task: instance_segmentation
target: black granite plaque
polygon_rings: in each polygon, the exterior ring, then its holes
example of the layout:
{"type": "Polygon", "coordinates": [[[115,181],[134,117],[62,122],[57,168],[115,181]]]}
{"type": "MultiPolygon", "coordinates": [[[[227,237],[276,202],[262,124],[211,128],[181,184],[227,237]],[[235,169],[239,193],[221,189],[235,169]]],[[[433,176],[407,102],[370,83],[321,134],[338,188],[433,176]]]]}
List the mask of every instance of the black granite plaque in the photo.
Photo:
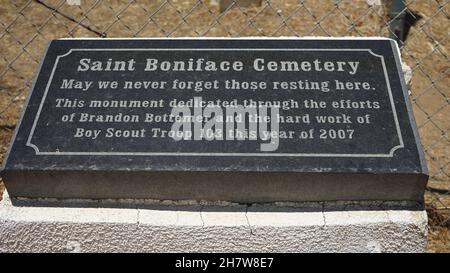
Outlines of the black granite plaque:
{"type": "Polygon", "coordinates": [[[315,40],[293,39],[187,39],[99,40],[55,40],[49,46],[1,174],[12,197],[199,199],[237,201],[241,202],[327,200],[421,200],[427,179],[427,172],[403,78],[396,44],[388,39],[315,40]]]}

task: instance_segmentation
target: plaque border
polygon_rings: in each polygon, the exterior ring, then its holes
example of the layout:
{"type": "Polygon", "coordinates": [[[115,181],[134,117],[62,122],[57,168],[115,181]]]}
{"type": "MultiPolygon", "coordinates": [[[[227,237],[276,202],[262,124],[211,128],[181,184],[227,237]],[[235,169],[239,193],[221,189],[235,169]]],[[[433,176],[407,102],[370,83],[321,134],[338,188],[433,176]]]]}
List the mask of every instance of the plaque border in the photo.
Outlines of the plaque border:
{"type": "Polygon", "coordinates": [[[58,55],[55,61],[42,98],[39,107],[26,143],[26,146],[33,148],[36,155],[98,155],[102,156],[107,155],[147,156],[257,156],[280,157],[359,157],[363,158],[378,157],[393,157],[396,150],[404,147],[403,139],[400,127],[387,71],[385,63],[384,56],[375,53],[370,49],[362,49],[334,48],[328,49],[306,48],[74,48],[62,55],[58,55]],[[31,142],[38,121],[57,67],[60,59],[69,55],[76,51],[360,51],[367,52],[376,57],[380,58],[384,74],[389,97],[399,140],[399,144],[391,148],[389,154],[349,154],[327,153],[245,153],[210,153],[188,152],[184,153],[174,152],[58,152],[41,152],[37,146],[31,142]]]}

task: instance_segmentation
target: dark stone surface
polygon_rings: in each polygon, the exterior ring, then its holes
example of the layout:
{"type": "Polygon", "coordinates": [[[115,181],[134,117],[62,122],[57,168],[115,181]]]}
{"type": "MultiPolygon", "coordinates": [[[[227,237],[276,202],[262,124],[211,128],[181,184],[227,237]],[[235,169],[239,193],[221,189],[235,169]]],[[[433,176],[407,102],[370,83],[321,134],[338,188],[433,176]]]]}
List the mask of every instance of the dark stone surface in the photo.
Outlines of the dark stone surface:
{"type": "MultiPolygon", "coordinates": [[[[183,39],[109,40],[55,40],[49,46],[1,174],[11,197],[115,198],[195,199],[226,200],[245,202],[323,200],[421,200],[428,175],[402,74],[396,44],[389,39],[339,40],[268,39],[229,39],[207,40],[183,39]],[[171,129],[175,121],[165,118],[173,111],[170,102],[195,100],[204,102],[220,100],[220,111],[227,112],[224,102],[246,106],[252,101],[286,103],[277,111],[284,121],[279,123],[280,138],[263,139],[260,130],[254,131],[256,139],[239,139],[224,135],[220,140],[220,131],[227,133],[226,121],[212,128],[218,137],[212,140],[200,139],[176,140],[160,133],[171,129]],[[200,83],[204,90],[182,88],[189,82],[200,83]],[[241,82],[257,82],[258,88],[244,89],[241,82]],[[238,89],[228,88],[233,80],[241,85],[238,89]],[[158,60],[158,69],[151,72],[153,59],[158,60]],[[267,150],[261,148],[271,140],[275,143],[267,150]],[[217,71],[206,71],[213,64],[217,65],[217,71]],[[179,61],[183,61],[185,71],[181,71],[179,61]],[[123,137],[127,132],[134,133],[133,137],[123,137]],[[99,132],[96,137],[85,132],[99,132]],[[208,90],[204,82],[211,82],[208,90]],[[64,80],[73,84],[64,86],[64,80]],[[193,68],[188,67],[192,58],[193,68]],[[108,81],[108,87],[100,87],[108,81]]],[[[194,131],[206,122],[185,123],[194,131]]],[[[191,108],[193,115],[204,112],[206,108],[191,108]]],[[[260,108],[246,109],[261,114],[260,108]]],[[[268,109],[268,115],[276,113],[273,107],[268,109]]],[[[207,114],[204,122],[212,119],[207,114]]],[[[244,129],[250,129],[247,121],[244,129]]]]}

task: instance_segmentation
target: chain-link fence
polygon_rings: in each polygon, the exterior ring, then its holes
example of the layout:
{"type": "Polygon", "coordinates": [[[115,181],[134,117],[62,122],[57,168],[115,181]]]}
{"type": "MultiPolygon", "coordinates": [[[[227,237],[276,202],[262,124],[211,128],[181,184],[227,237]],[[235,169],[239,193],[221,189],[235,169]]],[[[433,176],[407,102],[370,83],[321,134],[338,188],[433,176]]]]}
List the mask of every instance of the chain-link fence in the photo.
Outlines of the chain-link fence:
{"type": "MultiPolygon", "coordinates": [[[[390,36],[398,40],[402,50],[403,61],[408,65],[412,76],[410,86],[414,112],[427,159],[431,177],[426,196],[426,201],[430,222],[429,236],[430,240],[429,247],[431,251],[450,251],[450,149],[449,140],[450,118],[448,78],[449,66],[447,37],[450,26],[448,13],[449,1],[441,0],[392,1],[380,0],[245,0],[234,1],[230,0],[74,0],[22,0],[16,1],[0,0],[0,161],[8,148],[9,142],[46,45],[52,39],[67,37],[129,37],[224,36],[229,37],[260,36],[390,36]]],[[[0,192],[3,187],[0,183],[0,192]]]]}

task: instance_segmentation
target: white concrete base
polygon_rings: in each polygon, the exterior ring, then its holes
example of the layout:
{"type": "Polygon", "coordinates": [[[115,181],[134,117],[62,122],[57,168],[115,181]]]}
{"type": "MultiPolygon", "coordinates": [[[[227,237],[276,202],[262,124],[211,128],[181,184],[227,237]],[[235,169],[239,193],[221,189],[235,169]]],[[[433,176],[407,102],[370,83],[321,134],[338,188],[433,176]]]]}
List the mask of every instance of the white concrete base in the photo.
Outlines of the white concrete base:
{"type": "Polygon", "coordinates": [[[427,232],[427,216],[424,210],[396,210],[392,208],[399,203],[333,203],[281,204],[243,206],[234,204],[197,205],[163,202],[168,205],[156,206],[147,202],[128,201],[124,204],[92,201],[88,204],[75,201],[65,201],[40,202],[41,207],[28,205],[36,205],[31,201],[21,200],[29,206],[12,205],[6,193],[0,204],[0,252],[422,252],[426,250],[427,232]],[[122,208],[110,208],[118,205],[122,208]]]}

